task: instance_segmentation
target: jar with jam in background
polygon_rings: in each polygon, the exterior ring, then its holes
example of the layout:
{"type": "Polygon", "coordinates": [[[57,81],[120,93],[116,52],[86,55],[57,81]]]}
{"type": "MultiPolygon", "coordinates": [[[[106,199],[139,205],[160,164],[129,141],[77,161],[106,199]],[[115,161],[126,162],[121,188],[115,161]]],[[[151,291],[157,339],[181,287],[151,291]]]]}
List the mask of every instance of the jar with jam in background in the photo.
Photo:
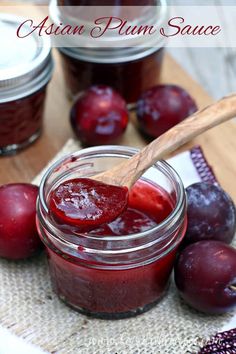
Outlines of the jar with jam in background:
{"type": "Polygon", "coordinates": [[[16,30],[25,19],[19,18],[18,16],[7,14],[0,14],[0,21],[1,32],[0,41],[0,49],[1,53],[0,58],[0,155],[12,154],[34,142],[39,137],[42,130],[44,105],[46,96],[47,85],[51,77],[53,66],[51,52],[50,42],[48,38],[39,36],[33,34],[23,39],[17,38],[16,34],[16,30]]]}
{"type": "MultiPolygon", "coordinates": [[[[71,39],[62,40],[58,48],[61,58],[67,93],[70,98],[74,98],[78,93],[82,92],[92,85],[97,85],[101,84],[113,87],[124,97],[129,104],[134,104],[142,92],[154,86],[159,82],[162,65],[164,50],[164,37],[156,35],[149,36],[147,35],[140,36],[137,42],[137,36],[115,36],[110,31],[105,38],[99,38],[94,46],[89,46],[85,40],[84,36],[78,36],[78,45],[76,45],[76,39],[73,38],[74,43],[68,43],[71,39]],[[86,45],[81,45],[83,39],[86,45]],[[119,44],[122,40],[123,44],[119,44]]],[[[159,28],[165,20],[167,9],[165,0],[155,0],[155,6],[134,6],[133,14],[140,13],[140,17],[137,15],[131,23],[135,25],[140,26],[146,23],[154,25],[159,28]],[[148,8],[150,13],[146,13],[148,8]]],[[[57,7],[56,0],[52,0],[50,7],[50,16],[53,23],[59,24],[62,22],[73,23],[73,16],[65,15],[76,11],[67,7],[57,7]],[[60,14],[64,11],[63,15],[60,14]]],[[[124,5],[130,5],[131,1],[120,1],[119,4],[124,5]]],[[[77,15],[75,23],[83,23],[77,15]]],[[[120,7],[125,14],[127,7],[120,7]]],[[[98,12],[103,10],[97,6],[98,12]]],[[[86,1],[91,5],[95,2],[86,1]]],[[[108,3],[116,4],[115,0],[108,3]]],[[[150,1],[146,1],[151,5],[150,1]]]]}

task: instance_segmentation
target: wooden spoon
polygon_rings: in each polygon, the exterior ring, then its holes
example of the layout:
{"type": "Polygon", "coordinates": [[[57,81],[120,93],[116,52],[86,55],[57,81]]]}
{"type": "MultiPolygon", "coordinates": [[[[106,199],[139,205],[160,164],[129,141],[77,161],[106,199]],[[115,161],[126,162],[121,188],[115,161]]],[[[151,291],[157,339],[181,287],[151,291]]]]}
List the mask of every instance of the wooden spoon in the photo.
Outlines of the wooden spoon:
{"type": "Polygon", "coordinates": [[[139,179],[148,168],[168,154],[174,151],[184,144],[207,130],[220,124],[236,116],[236,94],[232,94],[201,110],[192,115],[157,138],[131,158],[125,161],[111,169],[92,177],[92,178],[111,185],[126,186],[129,188],[139,179]]]}

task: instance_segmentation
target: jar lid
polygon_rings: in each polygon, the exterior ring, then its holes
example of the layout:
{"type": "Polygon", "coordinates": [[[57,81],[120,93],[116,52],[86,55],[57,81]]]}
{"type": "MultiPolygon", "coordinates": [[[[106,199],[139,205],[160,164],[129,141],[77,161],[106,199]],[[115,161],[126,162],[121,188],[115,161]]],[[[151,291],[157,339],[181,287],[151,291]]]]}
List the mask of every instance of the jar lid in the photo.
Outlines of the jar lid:
{"type": "MultiPolygon", "coordinates": [[[[148,37],[146,36],[137,36],[129,35],[121,38],[109,34],[98,40],[96,46],[92,45],[93,40],[87,35],[78,37],[74,36],[69,36],[65,38],[58,36],[55,40],[56,45],[58,46],[60,51],[69,56],[76,59],[90,62],[107,64],[127,62],[137,60],[145,57],[157,51],[165,45],[165,38],[161,36],[152,35],[148,37]]],[[[167,15],[167,7],[166,0],[155,0],[155,7],[148,7],[149,11],[142,7],[145,11],[140,13],[142,17],[136,18],[132,24],[137,25],[141,23],[148,23],[143,20],[148,19],[150,25],[151,24],[155,23],[157,27],[163,24],[167,15]]],[[[51,0],[50,7],[50,15],[52,22],[56,24],[65,23],[75,24],[78,18],[70,16],[66,17],[68,11],[66,6],[64,12],[62,11],[63,7],[58,7],[55,0],[51,0]]]]}
{"type": "MultiPolygon", "coordinates": [[[[5,102],[17,99],[29,95],[44,86],[50,79],[52,71],[52,65],[50,40],[46,37],[41,37],[33,33],[29,36],[23,39],[17,38],[16,31],[20,24],[24,22],[25,19],[15,15],[9,14],[0,14],[0,88],[0,102],[5,102]]],[[[23,26],[29,31],[31,27],[23,26]]]]}

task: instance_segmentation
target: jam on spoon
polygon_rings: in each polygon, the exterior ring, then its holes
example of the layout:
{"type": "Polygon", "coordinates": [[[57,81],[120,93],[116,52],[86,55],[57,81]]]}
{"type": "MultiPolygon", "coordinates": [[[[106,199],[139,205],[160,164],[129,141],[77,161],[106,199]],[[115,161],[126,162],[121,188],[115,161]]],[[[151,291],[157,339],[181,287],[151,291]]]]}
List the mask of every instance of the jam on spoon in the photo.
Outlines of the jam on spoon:
{"type": "Polygon", "coordinates": [[[73,226],[80,231],[88,231],[106,223],[110,222],[115,219],[126,209],[128,201],[128,187],[123,187],[110,185],[88,178],[77,178],[65,181],[50,193],[49,200],[49,207],[51,215],[56,223],[73,226]]]}

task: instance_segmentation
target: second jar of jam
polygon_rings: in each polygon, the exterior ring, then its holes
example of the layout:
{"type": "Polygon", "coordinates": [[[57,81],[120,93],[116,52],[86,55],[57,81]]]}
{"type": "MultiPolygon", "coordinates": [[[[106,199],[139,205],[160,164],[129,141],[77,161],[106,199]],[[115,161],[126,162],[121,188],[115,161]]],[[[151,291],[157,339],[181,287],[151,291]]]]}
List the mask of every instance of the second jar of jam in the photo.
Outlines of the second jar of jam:
{"type": "Polygon", "coordinates": [[[0,19],[1,34],[0,41],[0,139],[0,155],[13,153],[27,146],[36,140],[39,136],[42,130],[43,122],[43,115],[47,85],[51,77],[53,65],[50,50],[50,41],[46,38],[33,34],[25,38],[18,38],[16,35],[16,30],[24,20],[15,15],[1,14],[0,19]]]}
{"type": "Polygon", "coordinates": [[[139,314],[153,307],[163,296],[167,289],[177,250],[186,230],[186,204],[184,188],[180,179],[174,170],[165,162],[159,162],[149,169],[133,187],[129,194],[128,208],[115,220],[109,224],[105,224],[91,231],[82,233],[63,225],[57,225],[53,220],[49,206],[50,193],[65,181],[97,174],[133,156],[137,150],[121,146],[110,146],[85,149],[64,158],[52,166],[46,173],[41,183],[38,204],[37,218],[38,230],[47,250],[50,274],[54,290],[63,301],[82,313],[107,319],[128,317],[139,314]]]}
{"type": "MultiPolygon", "coordinates": [[[[102,39],[99,41],[94,40],[95,46],[91,47],[86,44],[81,45],[83,36],[79,36],[78,45],[69,43],[69,40],[60,43],[59,50],[61,57],[65,80],[68,95],[72,98],[92,85],[102,84],[110,86],[116,89],[125,98],[128,103],[135,103],[138,98],[143,91],[157,84],[160,78],[164,48],[163,38],[157,35],[155,37],[142,36],[142,41],[137,42],[135,36],[131,36],[129,41],[126,36],[117,36],[113,38],[109,38],[110,32],[101,45],[102,39]],[[107,47],[103,43],[110,43],[107,47]],[[125,45],[120,44],[121,39],[125,45]]],[[[153,7],[149,7],[153,17],[151,19],[139,9],[141,15],[148,17],[148,21],[159,28],[166,16],[166,5],[164,0],[160,2],[156,0],[155,4],[160,6],[153,7]],[[158,9],[153,14],[153,8],[158,9]]],[[[71,23],[71,18],[65,16],[66,11],[75,12],[72,8],[65,7],[61,7],[59,12],[53,0],[50,7],[50,15],[53,22],[58,24],[61,22],[71,23]]],[[[147,19],[137,18],[134,21],[135,25],[139,25],[144,24],[147,19]]],[[[77,23],[81,23],[77,17],[77,23]]]]}

